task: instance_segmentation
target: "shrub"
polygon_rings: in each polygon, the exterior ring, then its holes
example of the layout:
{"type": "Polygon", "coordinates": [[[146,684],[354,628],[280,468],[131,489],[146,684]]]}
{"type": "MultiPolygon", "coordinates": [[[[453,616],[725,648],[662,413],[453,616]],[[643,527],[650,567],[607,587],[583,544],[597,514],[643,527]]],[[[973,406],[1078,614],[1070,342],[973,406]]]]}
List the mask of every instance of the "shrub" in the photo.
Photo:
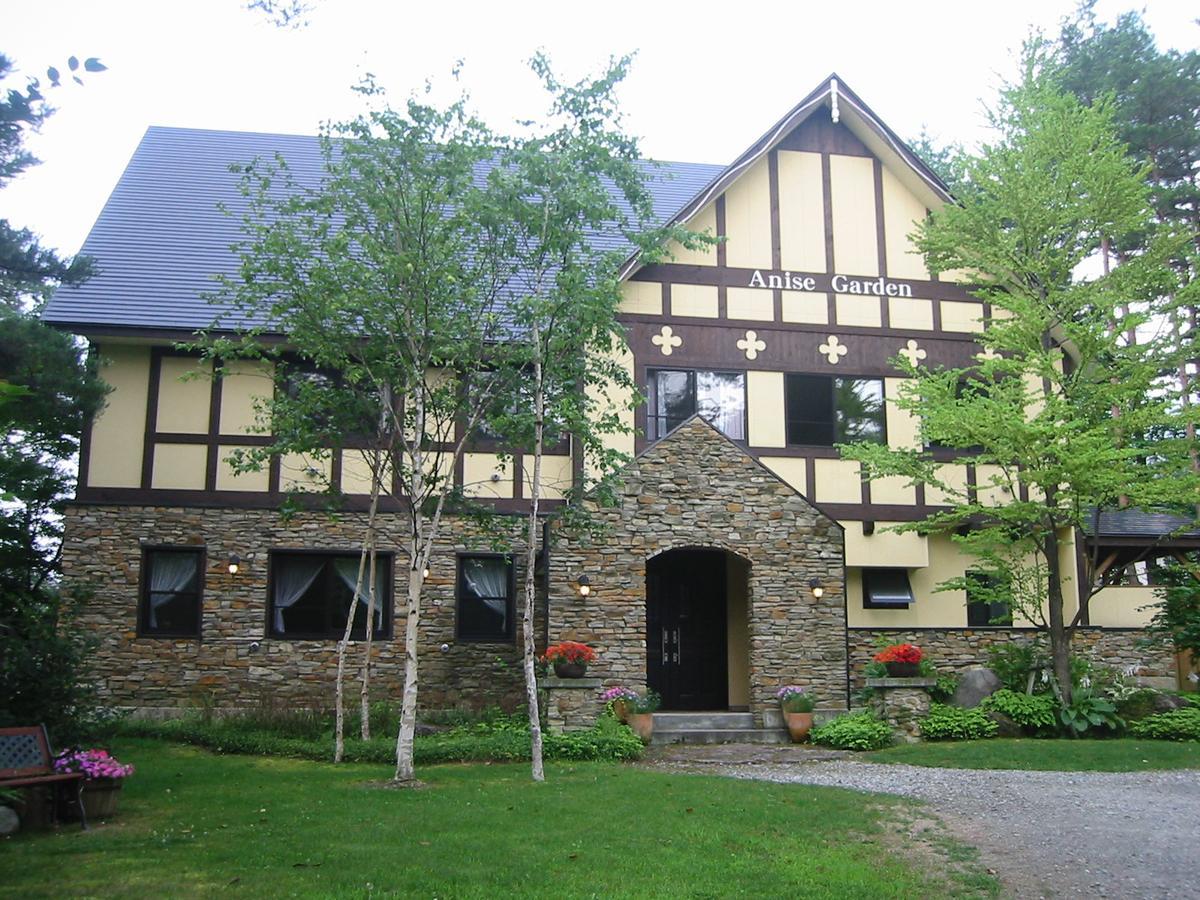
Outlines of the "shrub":
{"type": "Polygon", "coordinates": [[[1200,741],[1200,709],[1196,706],[1189,707],[1156,714],[1132,723],[1129,727],[1129,734],[1134,737],[1161,740],[1188,741],[1200,741]]]}
{"type": "Polygon", "coordinates": [[[1105,728],[1115,731],[1123,727],[1124,723],[1117,713],[1115,705],[1105,697],[1097,695],[1085,688],[1079,688],[1074,691],[1071,704],[1060,708],[1059,713],[1060,720],[1072,736],[1079,736],[1094,728],[1105,728]]]}
{"type": "Polygon", "coordinates": [[[957,688],[958,682],[958,676],[951,674],[942,674],[940,675],[935,672],[931,673],[936,679],[936,683],[928,689],[931,699],[936,702],[947,702],[954,694],[957,688]]]}
{"type": "Polygon", "coordinates": [[[811,739],[814,743],[839,749],[864,751],[881,749],[890,745],[893,739],[890,727],[868,711],[860,711],[838,717],[812,731],[811,739]]]}
{"type": "Polygon", "coordinates": [[[1057,704],[1052,695],[1046,694],[1031,695],[1003,688],[981,701],[979,709],[985,712],[993,711],[1003,714],[1024,730],[1033,734],[1058,730],[1057,704]]]}
{"type": "Polygon", "coordinates": [[[1039,664],[1045,654],[1039,637],[1027,642],[1012,642],[991,646],[988,651],[988,666],[998,677],[1006,689],[1020,694],[1026,690],[1029,675],[1039,664]]]}
{"type": "MultiPolygon", "coordinates": [[[[159,738],[203,747],[222,753],[265,755],[328,761],[332,756],[332,739],[305,739],[246,729],[244,725],[231,720],[203,721],[195,717],[162,721],[136,720],[124,724],[122,732],[135,736],[159,738]]],[[[517,761],[530,759],[530,738],[526,724],[514,717],[459,727],[438,734],[416,736],[413,760],[420,765],[472,761],[517,761]]],[[[548,759],[593,760],[626,760],[639,758],[644,746],[631,730],[605,716],[592,730],[564,734],[544,733],[544,756],[548,759]]],[[[395,738],[389,735],[366,741],[347,738],[344,759],[350,762],[393,764],[395,760],[395,738]]]]}
{"type": "Polygon", "coordinates": [[[1155,697],[1160,693],[1152,689],[1142,688],[1134,691],[1122,697],[1114,698],[1117,712],[1122,718],[1128,722],[1140,720],[1156,713],[1155,697]]]}
{"type": "Polygon", "coordinates": [[[921,735],[930,740],[974,740],[993,737],[998,729],[997,724],[978,708],[966,709],[936,703],[931,706],[929,715],[921,722],[921,735]]]}

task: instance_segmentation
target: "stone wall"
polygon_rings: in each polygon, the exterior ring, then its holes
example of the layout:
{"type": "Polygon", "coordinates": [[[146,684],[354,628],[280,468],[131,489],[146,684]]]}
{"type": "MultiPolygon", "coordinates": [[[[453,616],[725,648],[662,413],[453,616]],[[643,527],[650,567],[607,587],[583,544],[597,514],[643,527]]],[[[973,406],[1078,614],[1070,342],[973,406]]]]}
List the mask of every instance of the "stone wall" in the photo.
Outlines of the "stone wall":
{"type": "MultiPolygon", "coordinates": [[[[911,643],[919,645],[940,672],[955,672],[988,663],[988,648],[1016,641],[1029,641],[1039,633],[1032,629],[990,627],[975,629],[851,629],[848,636],[852,689],[857,690],[865,685],[865,668],[876,651],[876,640],[882,639],[889,643],[911,643]]],[[[1076,653],[1086,655],[1097,665],[1120,670],[1137,666],[1139,675],[1149,678],[1174,678],[1176,671],[1174,654],[1161,650],[1148,650],[1137,645],[1145,633],[1139,630],[1107,629],[1093,627],[1077,630],[1073,643],[1076,653]]]]}
{"type": "Polygon", "coordinates": [[[646,561],[661,553],[680,548],[718,548],[747,561],[750,707],[761,725],[764,715],[778,710],[775,690],[787,683],[808,685],[824,706],[844,708],[847,702],[844,591],[843,542],[841,527],[701,419],[694,418],[641,455],[625,474],[617,506],[595,511],[603,533],[589,540],[559,540],[553,550],[549,640],[570,639],[585,641],[598,649],[601,658],[587,670],[608,684],[644,688],[646,673],[646,561]],[[589,575],[591,595],[582,599],[572,588],[580,573],[589,575]],[[815,600],[809,586],[811,578],[820,582],[825,593],[815,600]]]}
{"type": "MultiPolygon", "coordinates": [[[[268,549],[302,548],[353,551],[360,545],[364,517],[360,514],[301,513],[285,523],[275,511],[193,508],[73,505],[67,509],[63,561],[65,578],[94,592],[83,618],[100,642],[94,658],[105,696],[115,705],[159,710],[204,704],[225,708],[261,704],[332,707],[337,640],[288,640],[266,637],[268,549]],[[163,639],[136,635],[142,543],[205,546],[207,555],[200,640],[163,639]],[[226,567],[231,552],[241,556],[241,570],[232,577],[226,567]]],[[[502,706],[513,709],[524,701],[519,643],[460,643],[455,640],[456,551],[487,551],[493,548],[474,526],[461,520],[447,519],[431,565],[422,612],[420,702],[425,708],[502,706]]],[[[405,614],[406,556],[396,547],[393,601],[393,638],[374,642],[373,696],[399,702],[403,679],[405,614]]],[[[352,676],[348,682],[356,704],[362,643],[351,649],[352,676]]],[[[522,543],[514,538],[517,555],[517,608],[523,600],[522,543]]],[[[385,534],[403,534],[403,524],[392,514],[382,518],[385,534]]],[[[534,632],[541,636],[544,620],[540,615],[534,632]]],[[[513,519],[513,534],[519,534],[520,521],[513,519]]]]}

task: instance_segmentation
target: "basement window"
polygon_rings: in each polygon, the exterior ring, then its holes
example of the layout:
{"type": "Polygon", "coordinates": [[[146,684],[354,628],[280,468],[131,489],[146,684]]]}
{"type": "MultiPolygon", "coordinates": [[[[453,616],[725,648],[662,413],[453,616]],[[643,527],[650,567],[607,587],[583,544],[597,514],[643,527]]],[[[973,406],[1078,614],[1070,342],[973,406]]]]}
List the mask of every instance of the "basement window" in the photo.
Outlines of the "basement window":
{"type": "Polygon", "coordinates": [[[914,598],[906,569],[864,568],[862,572],[863,592],[863,609],[904,609],[914,602],[914,598]]]}

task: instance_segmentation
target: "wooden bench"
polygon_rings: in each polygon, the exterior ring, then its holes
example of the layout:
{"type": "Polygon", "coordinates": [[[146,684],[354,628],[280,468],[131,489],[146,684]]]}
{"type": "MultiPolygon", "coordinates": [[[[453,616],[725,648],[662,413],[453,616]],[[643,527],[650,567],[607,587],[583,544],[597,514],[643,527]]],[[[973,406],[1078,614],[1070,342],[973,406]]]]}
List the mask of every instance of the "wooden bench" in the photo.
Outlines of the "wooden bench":
{"type": "Polygon", "coordinates": [[[80,772],[64,773],[55,772],[48,737],[44,726],[0,728],[0,789],[52,786],[57,800],[62,789],[74,785],[83,830],[88,828],[82,798],[83,787],[86,776],[80,772]]]}

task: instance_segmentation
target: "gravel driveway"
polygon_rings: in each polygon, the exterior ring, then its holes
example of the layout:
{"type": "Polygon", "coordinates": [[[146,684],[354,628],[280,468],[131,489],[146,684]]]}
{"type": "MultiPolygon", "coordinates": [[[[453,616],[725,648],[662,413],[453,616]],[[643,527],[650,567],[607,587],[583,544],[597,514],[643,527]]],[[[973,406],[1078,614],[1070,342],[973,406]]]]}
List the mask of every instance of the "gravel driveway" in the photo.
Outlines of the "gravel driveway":
{"type": "Polygon", "coordinates": [[[978,848],[985,865],[995,870],[1011,896],[1026,898],[1059,897],[1200,898],[1200,772],[1188,770],[1131,773],[992,771],[933,768],[836,760],[764,765],[720,765],[706,771],[744,778],[834,786],[903,795],[925,801],[960,839],[978,848]]]}

